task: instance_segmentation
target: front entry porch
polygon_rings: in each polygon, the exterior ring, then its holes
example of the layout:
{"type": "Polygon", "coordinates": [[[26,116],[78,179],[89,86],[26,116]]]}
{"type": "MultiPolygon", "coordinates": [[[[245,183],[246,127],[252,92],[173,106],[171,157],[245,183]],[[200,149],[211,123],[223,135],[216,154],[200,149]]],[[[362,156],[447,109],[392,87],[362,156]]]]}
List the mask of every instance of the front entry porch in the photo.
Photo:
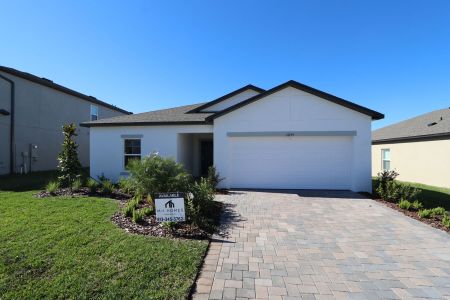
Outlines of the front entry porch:
{"type": "Polygon", "coordinates": [[[177,162],[182,163],[185,167],[187,171],[191,173],[195,177],[206,176],[209,166],[213,165],[213,133],[179,133],[177,139],[177,162]]]}

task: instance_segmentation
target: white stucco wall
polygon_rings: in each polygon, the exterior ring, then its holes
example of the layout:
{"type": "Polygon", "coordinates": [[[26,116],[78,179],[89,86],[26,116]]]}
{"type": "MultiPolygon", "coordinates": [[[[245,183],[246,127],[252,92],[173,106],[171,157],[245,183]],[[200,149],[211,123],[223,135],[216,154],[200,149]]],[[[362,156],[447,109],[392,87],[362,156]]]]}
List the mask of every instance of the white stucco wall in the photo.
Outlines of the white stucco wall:
{"type": "MultiPolygon", "coordinates": [[[[90,121],[90,107],[95,104],[98,108],[99,119],[122,115],[123,113],[88,101],[13,75],[4,72],[0,72],[4,76],[15,81],[15,171],[19,171],[20,165],[26,163],[29,170],[29,159],[23,160],[22,153],[29,151],[29,144],[36,144],[38,148],[38,159],[32,162],[32,171],[51,170],[57,167],[57,156],[61,150],[61,144],[63,140],[62,125],[69,123],[75,123],[78,128],[78,136],[76,140],[79,145],[78,152],[80,161],[83,166],[89,166],[89,128],[79,127],[81,122],[90,121]]],[[[0,116],[0,123],[0,174],[9,173],[9,142],[10,116],[0,116]]],[[[0,107],[10,111],[10,85],[0,79],[0,107]]]]}
{"type": "Polygon", "coordinates": [[[206,108],[207,109],[202,110],[203,112],[220,111],[239,103],[254,96],[259,94],[260,93],[256,91],[251,89],[249,89],[220,102],[216,104],[206,108]]]}
{"type": "Polygon", "coordinates": [[[352,138],[351,189],[355,191],[371,191],[371,117],[366,115],[333,103],[297,89],[289,87],[225,115],[214,120],[214,163],[221,175],[225,180],[221,182],[221,187],[229,188],[229,181],[227,177],[229,173],[229,165],[230,141],[227,132],[292,131],[357,131],[357,135],[352,138]]]}
{"type": "MultiPolygon", "coordinates": [[[[189,141],[189,137],[178,135],[188,133],[211,133],[213,129],[211,125],[171,125],[167,126],[139,126],[117,127],[90,127],[90,173],[91,177],[96,178],[102,174],[112,180],[117,181],[124,171],[124,141],[123,135],[142,135],[141,142],[141,151],[142,155],[147,155],[154,151],[158,151],[160,155],[173,158],[180,163],[186,160],[186,155],[180,147],[192,145],[193,141],[189,141]],[[181,144],[179,144],[181,138],[181,144]]],[[[193,168],[193,165],[185,167],[193,168]]]]}
{"type": "Polygon", "coordinates": [[[441,187],[450,187],[450,140],[421,141],[385,144],[372,145],[372,175],[375,176],[382,170],[381,149],[390,149],[391,169],[396,170],[399,174],[398,179],[404,181],[421,183],[441,187]]]}

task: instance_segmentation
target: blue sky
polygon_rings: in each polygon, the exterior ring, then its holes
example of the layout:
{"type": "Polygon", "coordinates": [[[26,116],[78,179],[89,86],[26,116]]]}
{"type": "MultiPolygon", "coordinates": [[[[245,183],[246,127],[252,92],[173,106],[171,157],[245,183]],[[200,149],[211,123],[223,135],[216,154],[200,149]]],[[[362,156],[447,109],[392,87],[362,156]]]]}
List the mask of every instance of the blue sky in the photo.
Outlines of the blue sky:
{"type": "Polygon", "coordinates": [[[139,112],[211,100],[249,83],[266,89],[292,79],[384,113],[387,118],[372,124],[376,128],[433,110],[450,106],[450,1],[358,1],[337,0],[333,1],[185,1],[2,1],[0,5],[1,29],[0,64],[51,79],[58,83],[134,112],[139,112]]]}

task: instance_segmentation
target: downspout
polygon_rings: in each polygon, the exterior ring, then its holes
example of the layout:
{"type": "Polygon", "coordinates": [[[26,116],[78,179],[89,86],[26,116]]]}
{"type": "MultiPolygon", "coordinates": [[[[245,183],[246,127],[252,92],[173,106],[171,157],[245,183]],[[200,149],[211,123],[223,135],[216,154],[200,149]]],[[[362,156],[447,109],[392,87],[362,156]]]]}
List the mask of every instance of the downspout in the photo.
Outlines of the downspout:
{"type": "Polygon", "coordinates": [[[10,174],[14,174],[14,138],[15,130],[14,126],[15,122],[14,123],[15,109],[14,111],[15,103],[15,85],[14,81],[0,74],[0,78],[10,83],[11,88],[10,113],[10,166],[10,174]]]}

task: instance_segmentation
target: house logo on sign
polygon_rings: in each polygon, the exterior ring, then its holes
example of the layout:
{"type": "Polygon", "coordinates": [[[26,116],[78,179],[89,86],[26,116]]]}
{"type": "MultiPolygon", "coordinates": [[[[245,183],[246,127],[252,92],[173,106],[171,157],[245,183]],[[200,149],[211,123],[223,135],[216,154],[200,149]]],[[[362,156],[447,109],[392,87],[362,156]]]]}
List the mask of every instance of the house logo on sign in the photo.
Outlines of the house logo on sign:
{"type": "Polygon", "coordinates": [[[181,193],[157,193],[155,199],[156,221],[159,222],[185,222],[185,216],[184,195],[181,193]]]}

